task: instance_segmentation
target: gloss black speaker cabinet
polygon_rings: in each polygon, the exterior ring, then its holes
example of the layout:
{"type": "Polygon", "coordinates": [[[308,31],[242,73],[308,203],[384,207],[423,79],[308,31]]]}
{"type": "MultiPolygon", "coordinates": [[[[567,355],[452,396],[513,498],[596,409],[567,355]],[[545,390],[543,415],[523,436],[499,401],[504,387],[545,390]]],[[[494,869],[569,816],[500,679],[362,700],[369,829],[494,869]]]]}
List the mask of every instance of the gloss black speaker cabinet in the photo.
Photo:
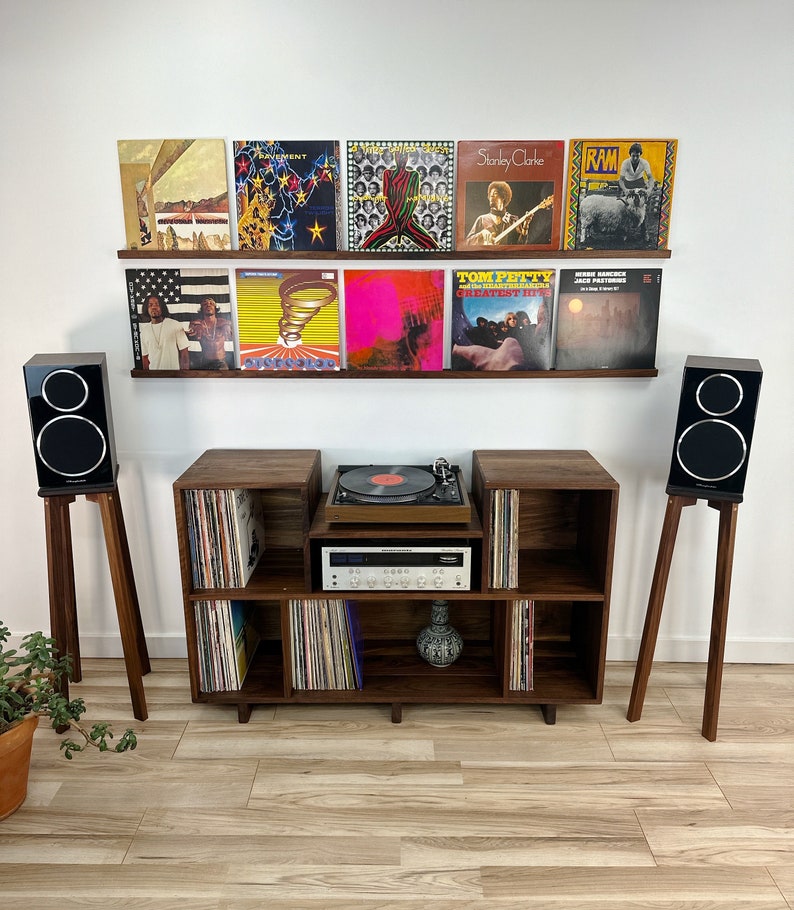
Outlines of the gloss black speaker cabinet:
{"type": "Polygon", "coordinates": [[[742,501],[762,375],[761,363],[753,359],[689,356],[685,362],[667,493],[706,499],[738,502],[742,501]]]}
{"type": "Polygon", "coordinates": [[[105,353],[77,353],[73,354],[36,354],[23,367],[27,394],[40,496],[107,491],[115,487],[117,468],[105,353]]]}

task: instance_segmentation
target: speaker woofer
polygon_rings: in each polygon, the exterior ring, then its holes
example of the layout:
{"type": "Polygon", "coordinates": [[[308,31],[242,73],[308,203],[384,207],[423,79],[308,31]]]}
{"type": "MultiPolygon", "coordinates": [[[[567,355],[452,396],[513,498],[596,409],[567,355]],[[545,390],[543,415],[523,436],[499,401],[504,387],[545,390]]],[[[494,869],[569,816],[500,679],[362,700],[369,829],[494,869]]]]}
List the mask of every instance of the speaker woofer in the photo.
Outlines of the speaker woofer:
{"type": "Polygon", "coordinates": [[[734,475],[744,464],[747,454],[747,442],[737,428],[722,420],[704,420],[689,426],[678,439],[676,447],[676,455],[679,463],[685,472],[697,480],[708,482],[722,481],[734,475]]]}
{"type": "Polygon", "coordinates": [[[82,477],[91,473],[99,467],[105,457],[107,450],[106,441],[101,429],[92,421],[79,415],[61,415],[48,422],[40,431],[36,440],[36,449],[43,464],[57,474],[66,477],[82,477]]]}

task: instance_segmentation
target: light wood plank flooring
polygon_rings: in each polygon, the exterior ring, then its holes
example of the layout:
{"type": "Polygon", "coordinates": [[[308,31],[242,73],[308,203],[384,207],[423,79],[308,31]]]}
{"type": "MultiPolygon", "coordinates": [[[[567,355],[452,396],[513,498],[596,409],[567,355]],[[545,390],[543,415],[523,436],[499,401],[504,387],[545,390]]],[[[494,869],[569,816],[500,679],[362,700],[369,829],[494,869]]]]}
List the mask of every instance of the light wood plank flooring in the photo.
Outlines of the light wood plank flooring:
{"type": "Polygon", "coordinates": [[[141,735],[139,749],[129,756],[82,754],[69,763],[60,755],[55,732],[41,727],[36,735],[28,800],[21,810],[0,824],[0,905],[44,910],[134,907],[138,910],[513,910],[537,908],[588,910],[792,910],[794,906],[794,666],[729,665],[725,668],[718,740],[711,744],[700,736],[705,666],[657,663],[652,673],[641,721],[625,721],[634,664],[608,663],[603,706],[559,707],[557,725],[547,727],[537,709],[508,706],[405,706],[402,725],[391,724],[389,706],[257,707],[247,725],[237,724],[235,709],[191,704],[184,660],[155,660],[145,683],[150,720],[133,722],[122,661],[84,660],[83,682],[71,688],[89,704],[89,718],[112,720],[117,730],[133,724],[141,735]]]}

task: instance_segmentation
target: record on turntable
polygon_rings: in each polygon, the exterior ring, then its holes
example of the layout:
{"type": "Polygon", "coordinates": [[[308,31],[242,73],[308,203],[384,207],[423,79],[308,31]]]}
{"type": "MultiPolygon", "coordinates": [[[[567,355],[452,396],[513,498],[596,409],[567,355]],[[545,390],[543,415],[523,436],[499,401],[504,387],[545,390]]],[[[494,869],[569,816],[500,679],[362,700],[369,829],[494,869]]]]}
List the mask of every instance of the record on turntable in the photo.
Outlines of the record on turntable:
{"type": "Polygon", "coordinates": [[[437,459],[432,466],[340,466],[335,474],[325,508],[325,519],[330,522],[467,522],[471,520],[471,506],[457,466],[450,465],[445,459],[437,459]]]}

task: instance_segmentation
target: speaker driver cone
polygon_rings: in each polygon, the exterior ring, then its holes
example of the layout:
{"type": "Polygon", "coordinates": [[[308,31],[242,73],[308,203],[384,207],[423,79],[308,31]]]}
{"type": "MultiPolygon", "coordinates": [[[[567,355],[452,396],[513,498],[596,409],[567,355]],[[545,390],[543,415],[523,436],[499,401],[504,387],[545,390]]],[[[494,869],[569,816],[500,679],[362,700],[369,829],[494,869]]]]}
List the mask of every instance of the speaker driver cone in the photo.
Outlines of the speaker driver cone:
{"type": "Polygon", "coordinates": [[[102,463],[107,451],[106,439],[98,426],[89,419],[76,415],[60,415],[43,426],[36,439],[36,446],[40,459],[51,471],[66,477],[80,477],[91,473],[102,463]]]}
{"type": "Polygon", "coordinates": [[[82,407],[88,399],[89,391],[88,385],[83,377],[72,370],[60,369],[49,373],[42,382],[41,393],[45,401],[56,410],[63,412],[73,412],[82,407]]]}
{"type": "Polygon", "coordinates": [[[712,416],[725,416],[735,411],[741,403],[744,395],[743,389],[736,377],[723,373],[710,375],[702,380],[698,386],[696,393],[696,401],[700,408],[706,413],[712,416]]]}
{"type": "Polygon", "coordinates": [[[704,420],[691,425],[681,434],[676,445],[676,457],[683,470],[692,477],[700,481],[711,482],[721,481],[735,474],[744,464],[747,454],[746,440],[736,427],[723,420],[704,420]]]}

